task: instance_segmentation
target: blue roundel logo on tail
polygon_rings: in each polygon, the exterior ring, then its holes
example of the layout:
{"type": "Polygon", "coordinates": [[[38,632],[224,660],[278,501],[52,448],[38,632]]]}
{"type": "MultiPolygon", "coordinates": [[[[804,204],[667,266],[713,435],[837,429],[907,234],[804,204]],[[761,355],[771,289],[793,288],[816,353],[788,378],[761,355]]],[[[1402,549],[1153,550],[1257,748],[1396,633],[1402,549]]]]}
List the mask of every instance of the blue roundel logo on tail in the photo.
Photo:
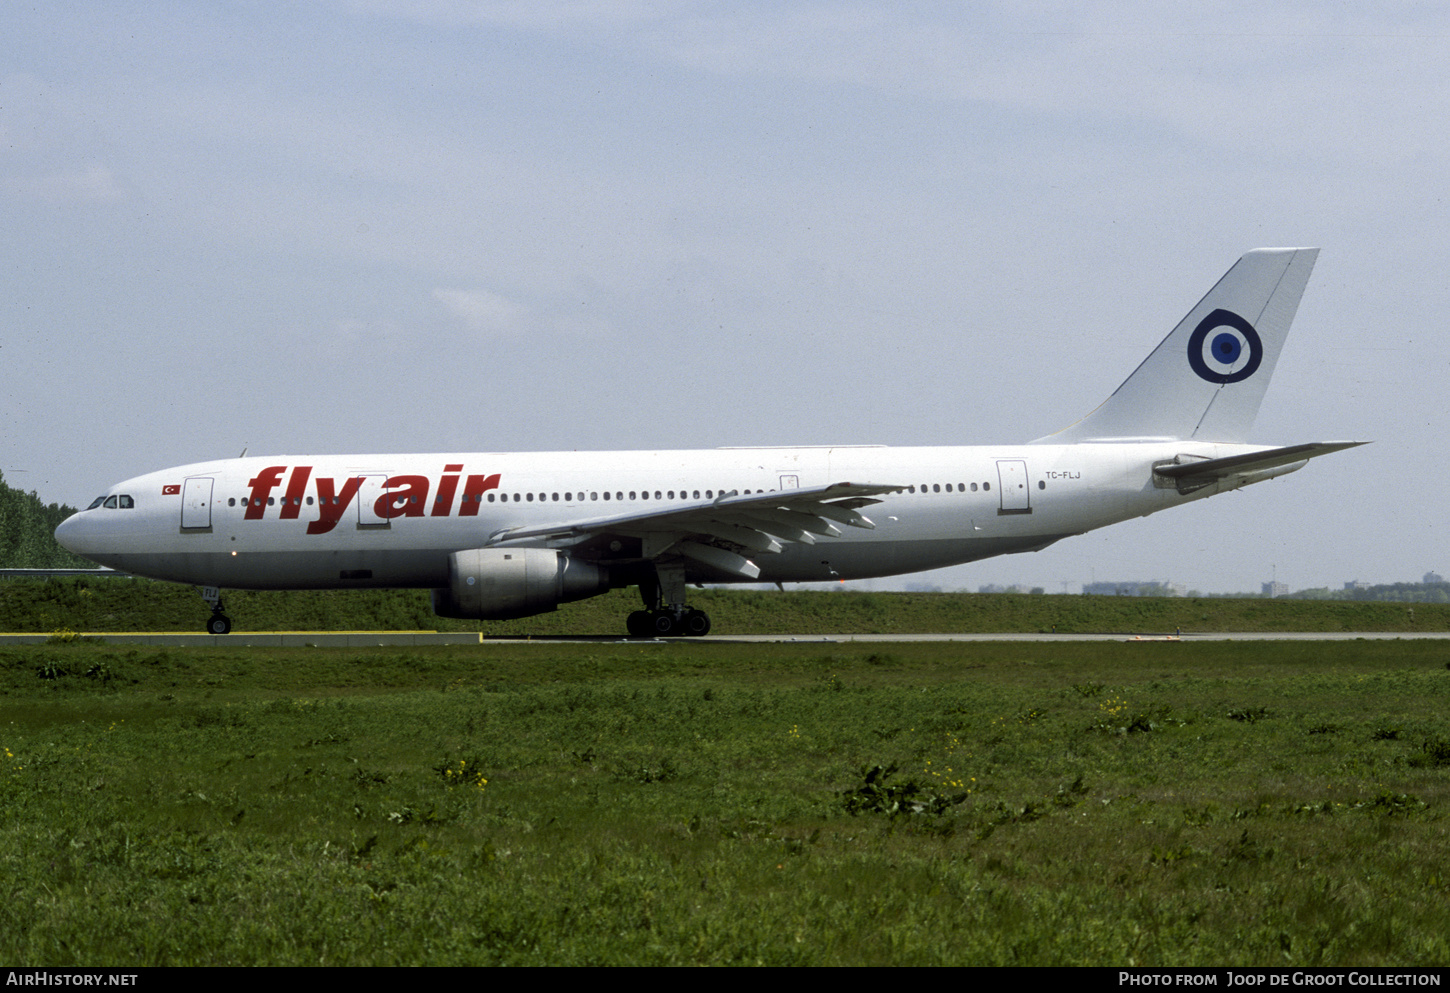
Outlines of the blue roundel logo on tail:
{"type": "Polygon", "coordinates": [[[1224,384],[1239,382],[1252,376],[1260,366],[1263,356],[1262,342],[1253,326],[1239,315],[1223,309],[1216,309],[1199,323],[1190,337],[1187,349],[1190,366],[1199,377],[1211,383],[1224,384]]]}

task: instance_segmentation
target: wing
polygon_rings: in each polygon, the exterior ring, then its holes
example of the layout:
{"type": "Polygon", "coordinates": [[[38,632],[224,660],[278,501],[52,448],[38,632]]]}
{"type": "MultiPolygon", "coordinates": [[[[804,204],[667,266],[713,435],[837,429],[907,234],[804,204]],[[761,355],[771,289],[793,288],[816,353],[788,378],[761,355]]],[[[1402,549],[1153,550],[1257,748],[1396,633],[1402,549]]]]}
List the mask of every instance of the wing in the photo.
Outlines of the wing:
{"type": "MultiPolygon", "coordinates": [[[[1277,469],[1276,475],[1297,470],[1311,458],[1361,445],[1366,442],[1331,442],[1327,443],[1310,443],[1221,458],[1170,462],[1154,466],[1155,475],[1171,480],[1182,490],[1194,489],[1221,480],[1267,473],[1277,469]]],[[[1191,458],[1179,455],[1178,459],[1191,458]]]]}
{"type": "Polygon", "coordinates": [[[534,545],[573,547],[623,539],[640,542],[641,558],[653,559],[666,553],[683,555],[743,579],[757,579],[760,571],[751,558],[761,554],[779,554],[785,542],[812,544],[820,537],[835,537],[843,534],[838,524],[872,530],[876,525],[859,510],[880,502],[874,497],[904,490],[906,486],[844,483],[743,495],[734,490],[709,501],[673,504],[666,509],[543,526],[499,530],[490,536],[486,546],[534,545]]]}

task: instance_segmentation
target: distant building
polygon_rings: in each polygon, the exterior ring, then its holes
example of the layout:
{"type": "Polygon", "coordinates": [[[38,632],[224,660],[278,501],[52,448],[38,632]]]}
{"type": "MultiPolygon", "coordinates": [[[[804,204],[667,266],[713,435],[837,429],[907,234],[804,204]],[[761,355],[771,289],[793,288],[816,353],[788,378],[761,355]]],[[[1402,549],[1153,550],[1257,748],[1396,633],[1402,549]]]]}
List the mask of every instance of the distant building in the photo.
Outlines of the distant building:
{"type": "Polygon", "coordinates": [[[1443,583],[1444,581],[1443,577],[1439,574],[1433,571],[1430,571],[1423,575],[1422,581],[1424,584],[1439,583],[1443,583]]]}
{"type": "Polygon", "coordinates": [[[1371,587],[1370,583],[1356,580],[1345,583],[1343,588],[1347,591],[1367,590],[1371,587]]]}
{"type": "Polygon", "coordinates": [[[1287,595],[1290,591],[1288,584],[1277,581],[1262,583],[1262,594],[1267,597],[1274,598],[1287,595]]]}
{"type": "Polygon", "coordinates": [[[1146,581],[1094,582],[1083,585],[1083,595],[1122,596],[1151,596],[1155,597],[1174,596],[1182,596],[1186,594],[1186,585],[1182,583],[1173,583],[1167,580],[1146,581]]]}
{"type": "Polygon", "coordinates": [[[1023,584],[1015,584],[1008,586],[996,584],[988,584],[979,587],[979,593],[986,594],[1014,593],[1021,594],[1026,594],[1030,592],[1028,587],[1023,584]]]}

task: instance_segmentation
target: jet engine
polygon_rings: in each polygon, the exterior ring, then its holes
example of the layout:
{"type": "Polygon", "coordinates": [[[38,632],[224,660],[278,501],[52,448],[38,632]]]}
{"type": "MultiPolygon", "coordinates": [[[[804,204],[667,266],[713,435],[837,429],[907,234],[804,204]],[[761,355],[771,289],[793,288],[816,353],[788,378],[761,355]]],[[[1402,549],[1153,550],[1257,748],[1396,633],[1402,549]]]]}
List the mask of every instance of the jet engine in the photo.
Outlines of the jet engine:
{"type": "Polygon", "coordinates": [[[574,559],[566,552],[550,549],[518,548],[480,548],[456,552],[449,556],[450,586],[432,591],[432,607],[437,615],[451,618],[503,620],[524,617],[555,610],[559,604],[587,598],[607,592],[610,587],[608,570],[594,564],[574,559]]]}

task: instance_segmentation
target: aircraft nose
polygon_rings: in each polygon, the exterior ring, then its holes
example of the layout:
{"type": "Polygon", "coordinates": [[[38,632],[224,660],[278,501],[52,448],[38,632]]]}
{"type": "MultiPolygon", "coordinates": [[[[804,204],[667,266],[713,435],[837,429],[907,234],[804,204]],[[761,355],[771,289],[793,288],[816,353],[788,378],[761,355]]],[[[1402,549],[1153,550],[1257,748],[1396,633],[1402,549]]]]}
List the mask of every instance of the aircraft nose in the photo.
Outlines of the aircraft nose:
{"type": "Polygon", "coordinates": [[[56,529],[54,533],[57,542],[68,550],[76,554],[88,557],[95,549],[95,530],[85,518],[85,512],[79,512],[64,520],[56,529]]]}
{"type": "Polygon", "coordinates": [[[61,547],[78,555],[84,554],[80,548],[74,547],[80,537],[75,526],[75,520],[79,517],[78,513],[72,513],[71,517],[63,520],[55,531],[55,541],[58,541],[61,547]]]}
{"type": "Polygon", "coordinates": [[[58,543],[72,552],[76,551],[72,544],[74,540],[74,522],[77,515],[73,515],[61,523],[55,530],[54,535],[58,543]]]}

